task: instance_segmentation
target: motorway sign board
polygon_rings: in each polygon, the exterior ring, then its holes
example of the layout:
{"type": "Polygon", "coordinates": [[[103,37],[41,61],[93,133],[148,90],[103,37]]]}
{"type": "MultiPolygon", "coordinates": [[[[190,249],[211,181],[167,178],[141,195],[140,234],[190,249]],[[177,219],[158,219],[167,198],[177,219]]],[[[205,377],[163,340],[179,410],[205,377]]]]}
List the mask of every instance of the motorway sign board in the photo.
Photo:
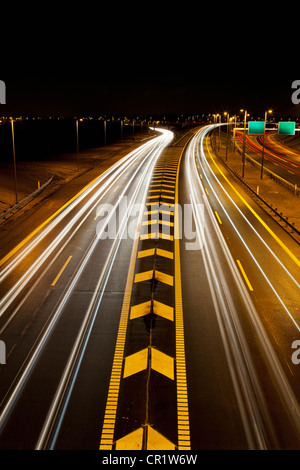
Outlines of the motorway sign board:
{"type": "Polygon", "coordinates": [[[295,122],[279,122],[278,133],[278,134],[283,135],[295,135],[295,122]]]}
{"type": "Polygon", "coordinates": [[[249,121],[249,125],[248,132],[250,135],[259,135],[264,134],[265,124],[264,122],[258,121],[249,121]]]}

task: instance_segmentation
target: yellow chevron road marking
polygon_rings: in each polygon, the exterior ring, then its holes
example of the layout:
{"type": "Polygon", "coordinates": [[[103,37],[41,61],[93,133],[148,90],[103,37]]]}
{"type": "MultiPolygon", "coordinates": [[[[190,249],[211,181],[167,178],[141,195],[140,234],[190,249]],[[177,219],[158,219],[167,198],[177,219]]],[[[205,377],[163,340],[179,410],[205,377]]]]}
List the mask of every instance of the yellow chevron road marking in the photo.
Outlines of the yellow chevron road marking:
{"type": "Polygon", "coordinates": [[[138,258],[142,258],[155,255],[155,253],[160,256],[171,259],[175,258],[173,252],[165,250],[158,248],[157,249],[153,248],[153,249],[142,250],[138,252],[138,258]]]}
{"type": "Polygon", "coordinates": [[[138,258],[142,258],[150,256],[154,256],[155,254],[155,249],[153,248],[154,249],[143,250],[138,252],[138,258]]]}
{"type": "Polygon", "coordinates": [[[146,348],[142,350],[125,358],[125,362],[124,369],[123,378],[126,378],[147,369],[148,365],[148,359],[149,353],[148,348],[146,348]]]}
{"type": "Polygon", "coordinates": [[[161,256],[171,259],[175,258],[174,257],[174,256],[173,252],[172,252],[158,248],[157,249],[157,255],[161,256]]]}
{"type": "Polygon", "coordinates": [[[136,274],[135,277],[134,282],[136,283],[146,281],[152,279],[153,279],[153,270],[149,270],[151,271],[148,271],[136,274]]]}
{"type": "Polygon", "coordinates": [[[146,271],[141,273],[137,273],[135,276],[134,282],[137,283],[149,280],[155,278],[157,281],[173,286],[173,276],[163,273],[157,270],[149,270],[151,271],[146,271]]]}
{"type": "MultiPolygon", "coordinates": [[[[153,313],[166,319],[174,322],[174,308],[169,306],[165,304],[154,300],[153,303],[153,313]]],[[[130,320],[142,317],[151,313],[151,301],[148,301],[131,307],[130,320]]]]}
{"type": "Polygon", "coordinates": [[[170,379],[170,380],[174,380],[174,358],[173,358],[158,350],[152,347],[149,347],[144,349],[125,358],[125,362],[124,369],[123,378],[129,377],[143,371],[147,369],[148,365],[152,369],[170,379]]]}
{"type": "Polygon", "coordinates": [[[159,271],[155,270],[155,279],[168,285],[173,286],[174,279],[173,276],[163,273],[159,271]]]}
{"type": "Polygon", "coordinates": [[[116,443],[116,450],[129,450],[134,451],[142,450],[144,441],[145,441],[146,446],[144,450],[152,451],[157,450],[175,450],[175,445],[152,427],[148,425],[146,425],[132,432],[120,439],[116,443]]]}

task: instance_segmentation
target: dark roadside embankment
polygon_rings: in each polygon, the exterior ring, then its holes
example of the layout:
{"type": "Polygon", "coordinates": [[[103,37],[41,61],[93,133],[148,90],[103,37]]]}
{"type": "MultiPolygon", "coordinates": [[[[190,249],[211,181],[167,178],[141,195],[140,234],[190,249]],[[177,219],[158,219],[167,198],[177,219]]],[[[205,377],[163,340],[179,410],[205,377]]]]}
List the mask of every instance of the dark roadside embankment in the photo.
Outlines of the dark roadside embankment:
{"type": "Polygon", "coordinates": [[[244,177],[242,177],[242,169],[243,167],[241,150],[237,146],[233,152],[232,142],[226,150],[227,142],[225,133],[221,133],[221,143],[220,148],[217,142],[219,134],[216,130],[211,136],[211,144],[217,156],[235,177],[237,181],[241,184],[263,209],[278,222],[293,239],[300,243],[300,202],[299,191],[295,192],[292,188],[288,189],[280,180],[270,176],[265,171],[261,179],[261,169],[260,165],[254,163],[247,155],[251,156],[249,150],[246,148],[246,154],[244,172],[244,177]]]}

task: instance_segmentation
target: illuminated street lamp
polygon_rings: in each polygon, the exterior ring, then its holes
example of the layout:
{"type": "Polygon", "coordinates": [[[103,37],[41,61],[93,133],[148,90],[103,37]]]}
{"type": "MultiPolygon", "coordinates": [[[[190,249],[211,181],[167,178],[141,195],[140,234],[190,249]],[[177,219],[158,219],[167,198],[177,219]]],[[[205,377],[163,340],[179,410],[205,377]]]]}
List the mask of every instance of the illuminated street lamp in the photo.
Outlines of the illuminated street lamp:
{"type": "Polygon", "coordinates": [[[265,134],[266,130],[267,116],[268,113],[272,114],[272,110],[269,110],[265,112],[264,130],[263,139],[263,147],[262,154],[261,171],[261,179],[263,179],[263,174],[264,162],[265,144],[265,134]]]}

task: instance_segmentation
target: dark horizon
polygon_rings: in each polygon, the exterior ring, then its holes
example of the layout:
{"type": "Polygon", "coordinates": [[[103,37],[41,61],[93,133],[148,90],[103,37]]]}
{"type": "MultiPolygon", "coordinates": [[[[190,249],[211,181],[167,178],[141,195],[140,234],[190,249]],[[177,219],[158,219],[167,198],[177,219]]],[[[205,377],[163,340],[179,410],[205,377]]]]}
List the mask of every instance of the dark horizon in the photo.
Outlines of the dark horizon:
{"type": "Polygon", "coordinates": [[[63,116],[67,117],[83,115],[99,115],[158,116],[176,114],[190,114],[221,113],[226,111],[232,114],[238,113],[241,108],[247,109],[249,113],[259,114],[263,115],[265,110],[271,108],[275,114],[299,117],[299,106],[295,106],[292,102],[292,84],[294,80],[288,79],[267,80],[263,81],[251,77],[243,81],[236,78],[230,81],[215,80],[209,81],[201,81],[195,76],[173,76],[153,77],[129,75],[103,76],[95,79],[64,77],[32,78],[27,77],[15,79],[0,77],[6,83],[6,104],[0,106],[0,115],[4,116],[13,115],[26,115],[63,116]]]}

